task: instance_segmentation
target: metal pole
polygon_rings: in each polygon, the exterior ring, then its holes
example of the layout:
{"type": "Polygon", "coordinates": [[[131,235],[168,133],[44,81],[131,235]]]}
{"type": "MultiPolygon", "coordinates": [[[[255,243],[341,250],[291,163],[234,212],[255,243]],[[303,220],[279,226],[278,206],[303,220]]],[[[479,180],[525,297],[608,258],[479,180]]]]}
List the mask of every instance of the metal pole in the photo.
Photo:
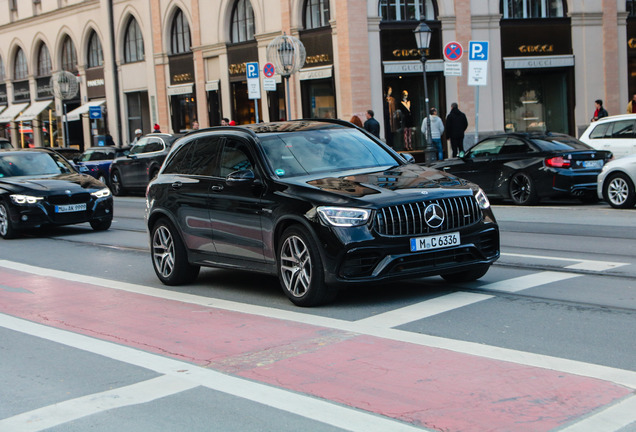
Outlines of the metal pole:
{"type": "Polygon", "coordinates": [[[290,120],[290,104],[289,85],[289,75],[285,75],[284,77],[286,84],[286,114],[287,120],[290,120]]]}
{"type": "Polygon", "coordinates": [[[64,141],[65,143],[65,147],[69,147],[69,138],[67,112],[67,107],[66,103],[63,103],[63,109],[65,133],[65,137],[64,141]]]}
{"type": "Polygon", "coordinates": [[[259,122],[258,104],[258,99],[254,99],[255,115],[255,123],[258,124],[259,122]]]}
{"type": "Polygon", "coordinates": [[[426,58],[423,54],[421,60],[423,67],[423,77],[424,87],[426,118],[427,126],[427,130],[425,138],[426,144],[424,153],[425,155],[425,162],[429,164],[437,160],[436,155],[438,150],[433,147],[431,129],[429,106],[429,102],[427,85],[426,58]]]}
{"type": "Polygon", "coordinates": [[[109,108],[114,112],[117,128],[117,145],[121,147],[123,145],[122,124],[120,113],[120,106],[121,102],[120,97],[120,88],[118,78],[117,63],[116,61],[114,20],[113,5],[113,0],[108,0],[108,24],[110,39],[111,64],[114,94],[115,99],[114,110],[113,107],[109,108]]]}
{"type": "Polygon", "coordinates": [[[479,140],[479,132],[478,134],[479,126],[479,86],[475,86],[475,99],[476,103],[475,120],[475,126],[474,145],[475,143],[476,145],[479,140]]]}

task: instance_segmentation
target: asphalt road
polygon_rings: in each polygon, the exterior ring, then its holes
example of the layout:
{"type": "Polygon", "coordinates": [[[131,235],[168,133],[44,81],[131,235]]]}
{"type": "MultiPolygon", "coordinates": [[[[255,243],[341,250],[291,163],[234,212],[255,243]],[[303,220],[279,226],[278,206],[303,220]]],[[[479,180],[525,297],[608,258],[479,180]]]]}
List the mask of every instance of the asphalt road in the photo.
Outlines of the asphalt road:
{"type": "Polygon", "coordinates": [[[594,205],[565,202],[529,208],[494,205],[502,231],[502,257],[479,282],[451,285],[436,276],[385,286],[348,289],[333,304],[313,309],[298,309],[287,300],[274,278],[228,270],[204,269],[195,284],[182,287],[164,287],[154,275],[148,252],[148,238],[143,221],[143,197],[116,198],[115,220],[109,232],[95,233],[87,225],[37,231],[20,239],[0,243],[0,430],[187,430],[191,431],[374,430],[571,430],[636,431],[636,210],[617,211],[602,203],[594,205]]]}

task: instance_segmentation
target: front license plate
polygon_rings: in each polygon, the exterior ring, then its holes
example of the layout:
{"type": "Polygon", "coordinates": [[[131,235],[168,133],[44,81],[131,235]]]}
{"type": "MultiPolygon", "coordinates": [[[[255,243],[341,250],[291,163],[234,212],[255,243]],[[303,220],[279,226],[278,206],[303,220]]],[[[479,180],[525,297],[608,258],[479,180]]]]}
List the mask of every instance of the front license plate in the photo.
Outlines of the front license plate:
{"type": "Polygon", "coordinates": [[[55,207],[55,212],[57,213],[76,212],[81,211],[85,211],[87,208],[86,202],[81,204],[62,205],[56,206],[55,207]]]}
{"type": "Polygon", "coordinates": [[[603,167],[603,160],[586,160],[588,161],[583,161],[583,167],[586,168],[595,169],[599,169],[603,167]]]}
{"type": "Polygon", "coordinates": [[[422,251],[454,246],[461,244],[459,232],[454,232],[452,233],[448,233],[430,236],[414,238],[411,238],[410,243],[410,248],[412,252],[422,251]]]}

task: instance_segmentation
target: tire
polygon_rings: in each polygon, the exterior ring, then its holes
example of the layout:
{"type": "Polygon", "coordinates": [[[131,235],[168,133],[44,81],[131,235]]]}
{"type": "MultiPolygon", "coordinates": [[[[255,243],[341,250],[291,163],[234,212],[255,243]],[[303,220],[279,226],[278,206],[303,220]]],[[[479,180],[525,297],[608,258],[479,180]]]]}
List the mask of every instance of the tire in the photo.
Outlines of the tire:
{"type": "Polygon", "coordinates": [[[107,186],[108,186],[108,180],[106,176],[104,174],[100,173],[97,178],[97,180],[103,183],[107,186]]]}
{"type": "Polygon", "coordinates": [[[533,181],[529,175],[524,172],[518,172],[513,175],[509,183],[509,189],[510,197],[514,204],[519,205],[534,205],[539,201],[537,192],[533,181]]]}
{"type": "Polygon", "coordinates": [[[18,237],[18,231],[14,228],[10,218],[9,209],[8,204],[0,201],[0,236],[5,239],[10,239],[18,237]]]}
{"type": "Polygon", "coordinates": [[[324,271],[321,256],[309,232],[303,227],[298,225],[287,228],[284,232],[278,244],[277,257],[278,273],[281,285],[285,294],[296,306],[309,307],[324,304],[333,300],[337,293],[337,289],[326,285],[324,281],[324,271]]]}
{"type": "Polygon", "coordinates": [[[636,203],[636,193],[634,184],[630,177],[623,173],[617,173],[610,176],[605,182],[603,186],[603,196],[605,201],[609,203],[611,207],[619,209],[632,208],[636,203]]]}
{"type": "Polygon", "coordinates": [[[151,173],[149,178],[149,182],[155,179],[157,176],[159,172],[159,169],[155,168],[156,169],[153,169],[151,173]]]}
{"type": "Polygon", "coordinates": [[[167,219],[159,219],[153,227],[151,233],[151,257],[154,270],[160,280],[167,285],[179,285],[193,282],[197,277],[200,270],[200,266],[189,264],[186,249],[176,229],[167,219]]]}
{"type": "Polygon", "coordinates": [[[107,218],[109,219],[93,220],[89,222],[94,231],[105,231],[109,229],[112,223],[112,218],[107,218]]]}
{"type": "Polygon", "coordinates": [[[124,188],[121,182],[121,175],[119,171],[114,169],[111,173],[110,178],[110,188],[112,193],[116,196],[120,196],[124,194],[124,188]]]}
{"type": "Polygon", "coordinates": [[[441,275],[446,281],[454,283],[471,282],[476,280],[484,276],[490,268],[490,264],[487,264],[474,269],[460,272],[454,273],[445,274],[441,275]]]}

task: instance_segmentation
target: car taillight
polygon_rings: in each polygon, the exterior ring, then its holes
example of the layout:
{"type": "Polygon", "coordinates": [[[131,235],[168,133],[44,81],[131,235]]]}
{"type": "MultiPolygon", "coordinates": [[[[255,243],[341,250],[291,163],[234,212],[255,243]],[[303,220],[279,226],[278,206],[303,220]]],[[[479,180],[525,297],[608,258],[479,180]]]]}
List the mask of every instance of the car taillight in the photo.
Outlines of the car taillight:
{"type": "Polygon", "coordinates": [[[571,166],[571,161],[560,156],[556,157],[554,157],[546,159],[545,162],[546,166],[557,168],[570,168],[571,166]]]}

